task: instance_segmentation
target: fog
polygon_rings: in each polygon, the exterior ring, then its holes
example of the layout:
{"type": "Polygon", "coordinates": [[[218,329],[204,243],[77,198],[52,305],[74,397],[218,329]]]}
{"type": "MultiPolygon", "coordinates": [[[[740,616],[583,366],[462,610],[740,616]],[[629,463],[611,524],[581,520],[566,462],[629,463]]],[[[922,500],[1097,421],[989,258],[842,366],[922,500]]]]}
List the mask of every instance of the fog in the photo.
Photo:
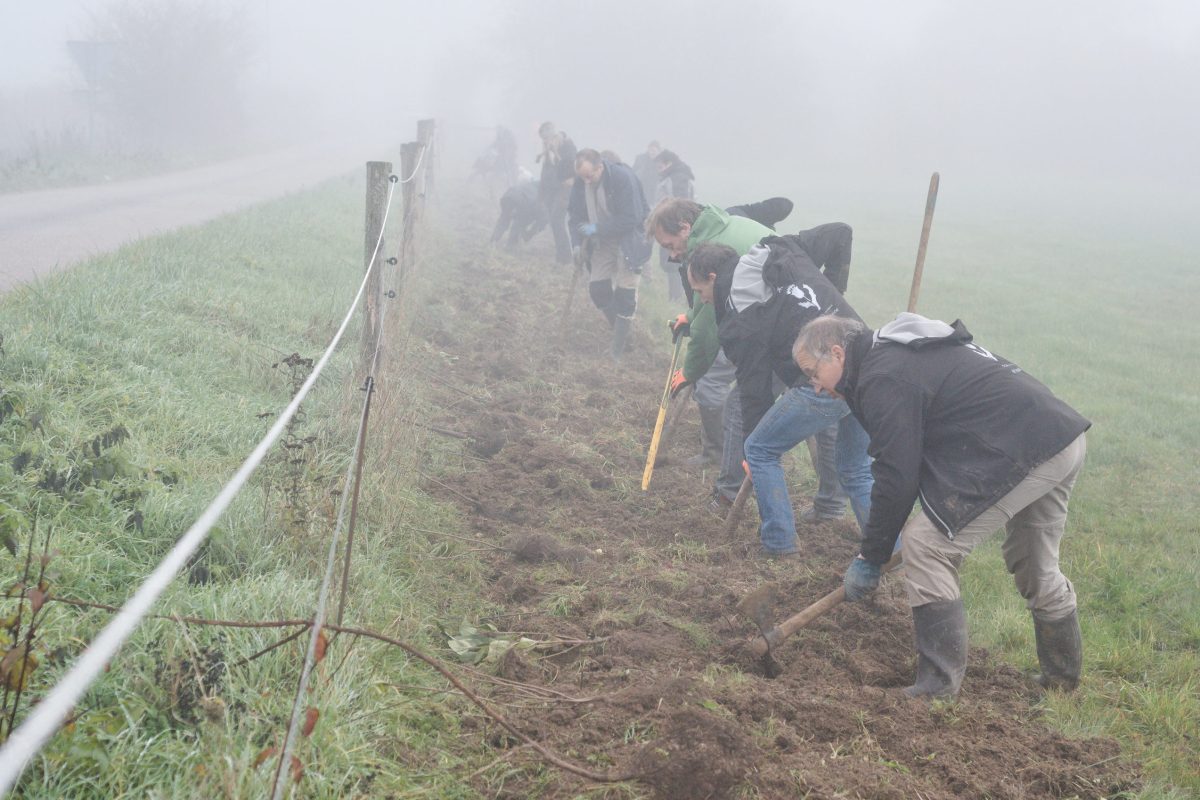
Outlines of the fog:
{"type": "MultiPolygon", "coordinates": [[[[552,119],[580,145],[613,149],[630,162],[651,138],[661,141],[694,167],[700,198],[723,202],[782,192],[881,205],[904,200],[919,206],[930,172],[941,171],[944,188],[973,203],[1044,213],[1095,215],[1113,225],[1125,219],[1186,219],[1199,209],[1193,184],[1200,169],[1200,5],[1186,2],[852,2],[704,2],[616,0],[607,3],[350,1],[342,4],[248,0],[204,5],[236,14],[248,45],[247,65],[227,101],[232,129],[258,142],[332,135],[393,143],[411,136],[410,121],[434,114],[449,131],[476,132],[463,140],[484,147],[490,125],[505,124],[517,134],[522,162],[532,167],[538,123],[552,119]]],[[[31,131],[79,123],[81,77],[65,50],[65,40],[84,37],[115,3],[104,0],[53,0],[28,5],[7,1],[0,26],[0,152],[15,153],[31,131]]]]}

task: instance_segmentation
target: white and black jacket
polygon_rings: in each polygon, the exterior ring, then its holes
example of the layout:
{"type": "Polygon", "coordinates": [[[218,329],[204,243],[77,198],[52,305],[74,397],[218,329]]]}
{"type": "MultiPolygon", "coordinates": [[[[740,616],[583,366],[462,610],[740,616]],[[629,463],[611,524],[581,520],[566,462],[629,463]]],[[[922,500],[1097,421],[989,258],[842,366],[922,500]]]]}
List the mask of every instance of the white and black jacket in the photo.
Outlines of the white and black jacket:
{"type": "Polygon", "coordinates": [[[773,377],[777,376],[785,385],[792,386],[803,378],[792,358],[792,347],[801,329],[818,316],[830,314],[861,319],[822,272],[806,250],[800,236],[766,237],[740,259],[732,272],[718,277],[714,290],[714,308],[717,315],[719,340],[727,358],[735,365],[737,385],[741,401],[743,435],[748,436],[774,402],[773,377]]]}
{"type": "Polygon", "coordinates": [[[1058,454],[1092,424],[1013,363],[976,344],[960,320],[951,325],[905,312],[877,331],[864,333],[847,347],[843,376],[837,388],[869,435],[874,480],[871,513],[863,534],[862,555],[874,565],[886,562],[917,498],[933,523],[951,538],[1025,479],[1034,468],[1058,454]]]}

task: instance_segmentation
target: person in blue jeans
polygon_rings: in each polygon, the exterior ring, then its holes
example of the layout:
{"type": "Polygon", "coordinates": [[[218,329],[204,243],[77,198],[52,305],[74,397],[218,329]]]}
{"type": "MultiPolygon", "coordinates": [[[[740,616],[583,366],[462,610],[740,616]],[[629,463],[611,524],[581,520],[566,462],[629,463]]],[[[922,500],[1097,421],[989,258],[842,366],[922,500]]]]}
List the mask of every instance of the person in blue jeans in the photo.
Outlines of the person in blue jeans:
{"type": "Polygon", "coordinates": [[[717,320],[720,346],[735,368],[742,429],[748,433],[743,446],[760,512],[762,549],[766,555],[779,556],[797,552],[795,520],[780,459],[784,453],[813,435],[836,426],[838,437],[836,459],[838,476],[861,527],[869,516],[872,481],[867,437],[843,400],[817,394],[793,359],[792,346],[805,325],[827,314],[862,321],[813,260],[800,236],[768,236],[741,256],[724,244],[706,243],[697,247],[688,262],[688,282],[704,302],[712,304],[717,320]],[[776,385],[788,387],[776,402],[776,385]]]}
{"type": "Polygon", "coordinates": [[[769,555],[787,555],[798,552],[794,516],[781,461],[784,454],[811,436],[835,426],[837,430],[836,463],[839,481],[848,498],[861,529],[869,519],[873,481],[867,450],[870,438],[853,416],[844,400],[818,394],[806,383],[788,389],[765,414],[745,442],[744,449],[756,495],[761,521],[760,537],[763,551],[769,555]]]}

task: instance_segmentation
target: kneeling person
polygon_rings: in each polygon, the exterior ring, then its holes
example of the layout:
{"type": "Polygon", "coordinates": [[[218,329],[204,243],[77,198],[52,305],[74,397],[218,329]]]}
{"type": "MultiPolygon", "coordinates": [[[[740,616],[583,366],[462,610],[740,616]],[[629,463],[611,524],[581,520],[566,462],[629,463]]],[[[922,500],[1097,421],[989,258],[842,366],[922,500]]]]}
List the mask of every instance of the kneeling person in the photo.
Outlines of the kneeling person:
{"type": "Polygon", "coordinates": [[[1082,466],[1090,422],[1014,364],[974,343],[965,327],[905,313],[873,333],[856,320],[825,318],[811,323],[795,342],[794,358],[819,391],[844,399],[870,435],[874,480],[871,510],[861,547],[845,576],[846,599],[857,600],[872,592],[903,528],[902,551],[909,604],[912,608],[918,658],[915,684],[904,691],[911,696],[952,697],[958,692],[967,662],[967,628],[957,569],[965,557],[999,527],[1007,529],[1002,551],[1007,567],[1032,614],[1043,686],[1074,689],[1081,673],[1082,649],[1074,589],[1059,567],[1059,550],[1070,492],[1082,466]],[[918,497],[923,510],[907,521],[918,497]]]}

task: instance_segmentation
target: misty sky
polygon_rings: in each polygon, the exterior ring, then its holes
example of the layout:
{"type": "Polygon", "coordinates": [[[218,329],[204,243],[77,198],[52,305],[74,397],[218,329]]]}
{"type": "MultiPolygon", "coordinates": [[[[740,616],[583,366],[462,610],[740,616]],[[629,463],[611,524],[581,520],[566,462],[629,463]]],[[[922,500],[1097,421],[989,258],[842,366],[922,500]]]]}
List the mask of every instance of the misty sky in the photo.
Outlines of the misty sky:
{"type": "MultiPolygon", "coordinates": [[[[337,126],[434,114],[454,124],[486,127],[500,121],[518,133],[524,162],[533,160],[536,124],[552,118],[582,146],[611,147],[630,161],[651,137],[661,139],[694,165],[703,182],[704,169],[764,173],[786,164],[794,185],[828,186],[840,177],[857,185],[925,176],[935,168],[956,181],[1014,183],[1036,176],[1153,197],[1164,194],[1194,199],[1200,156],[1200,4],[1192,2],[957,2],[949,0],[890,2],[737,2],[614,0],[610,2],[396,2],[349,0],[338,4],[249,0],[223,5],[242,9],[257,43],[252,82],[258,91],[284,91],[308,117],[317,108],[337,126]]],[[[77,80],[61,43],[86,31],[88,15],[99,13],[113,0],[0,0],[0,94],[77,80]]]]}

